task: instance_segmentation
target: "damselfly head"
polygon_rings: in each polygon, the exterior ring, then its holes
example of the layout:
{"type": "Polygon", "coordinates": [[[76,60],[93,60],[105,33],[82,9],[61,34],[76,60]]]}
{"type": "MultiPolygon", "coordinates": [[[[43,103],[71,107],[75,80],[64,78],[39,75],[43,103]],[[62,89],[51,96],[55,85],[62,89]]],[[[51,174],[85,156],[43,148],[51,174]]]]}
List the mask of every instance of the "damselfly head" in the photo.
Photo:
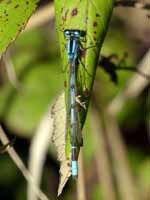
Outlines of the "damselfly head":
{"type": "Polygon", "coordinates": [[[74,29],[68,29],[64,30],[64,33],[65,37],[69,37],[71,36],[74,37],[72,36],[77,37],[84,37],[86,34],[86,32],[82,30],[74,29]]]}

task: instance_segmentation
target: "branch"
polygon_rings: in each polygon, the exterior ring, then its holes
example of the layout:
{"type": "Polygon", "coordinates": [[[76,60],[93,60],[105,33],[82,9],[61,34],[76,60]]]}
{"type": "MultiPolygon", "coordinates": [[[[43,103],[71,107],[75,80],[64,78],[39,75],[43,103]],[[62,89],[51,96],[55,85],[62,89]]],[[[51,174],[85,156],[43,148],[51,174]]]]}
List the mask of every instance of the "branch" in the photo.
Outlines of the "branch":
{"type": "Polygon", "coordinates": [[[18,90],[21,88],[21,84],[18,79],[16,74],[14,66],[12,61],[11,56],[8,50],[5,54],[4,56],[3,54],[2,60],[4,64],[4,68],[5,67],[8,78],[8,79],[12,85],[12,86],[18,90]]]}
{"type": "Polygon", "coordinates": [[[110,159],[110,154],[107,142],[108,143],[102,120],[102,118],[99,114],[101,111],[98,104],[99,100],[96,96],[96,91],[95,91],[93,96],[92,116],[92,128],[93,132],[92,134],[93,138],[96,148],[95,156],[96,158],[96,168],[98,175],[98,179],[99,183],[101,186],[103,191],[104,199],[115,200],[117,196],[117,191],[115,190],[114,183],[114,177],[111,175],[113,174],[112,163],[110,159]]]}
{"type": "Polygon", "coordinates": [[[127,1],[123,0],[118,0],[120,1],[115,2],[115,6],[118,7],[119,6],[128,7],[132,7],[141,9],[145,9],[150,10],[150,3],[145,3],[147,2],[143,3],[145,2],[140,2],[139,0],[135,0],[131,1],[132,0],[125,0],[127,1]]]}
{"type": "Polygon", "coordinates": [[[128,162],[127,150],[122,138],[122,135],[120,131],[119,126],[115,117],[112,117],[108,112],[108,115],[105,111],[104,124],[105,122],[105,128],[106,132],[105,133],[108,139],[108,143],[111,151],[110,150],[113,163],[115,178],[116,176],[116,182],[118,190],[120,195],[120,199],[123,200],[139,200],[141,199],[140,194],[140,193],[137,188],[137,184],[132,174],[132,171],[130,167],[129,160],[128,162]]]}

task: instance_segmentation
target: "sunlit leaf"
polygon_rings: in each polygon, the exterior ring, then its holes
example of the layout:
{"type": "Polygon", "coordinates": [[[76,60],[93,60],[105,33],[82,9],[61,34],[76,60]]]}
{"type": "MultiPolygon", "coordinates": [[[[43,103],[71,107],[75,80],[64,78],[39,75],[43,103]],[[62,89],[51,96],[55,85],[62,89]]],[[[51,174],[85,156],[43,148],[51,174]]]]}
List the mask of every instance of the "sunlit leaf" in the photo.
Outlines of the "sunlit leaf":
{"type": "Polygon", "coordinates": [[[11,43],[15,40],[17,36],[25,26],[29,18],[37,6],[37,4],[39,0],[4,0],[0,1],[0,54],[4,53],[4,52],[10,43],[11,43]]]}

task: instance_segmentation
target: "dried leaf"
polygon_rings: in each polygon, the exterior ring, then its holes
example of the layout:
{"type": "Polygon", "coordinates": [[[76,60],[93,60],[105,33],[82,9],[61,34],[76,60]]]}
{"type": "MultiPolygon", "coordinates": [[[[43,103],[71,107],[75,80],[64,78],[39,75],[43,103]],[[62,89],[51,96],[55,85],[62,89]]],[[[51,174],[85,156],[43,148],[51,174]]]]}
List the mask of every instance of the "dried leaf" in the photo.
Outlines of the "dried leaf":
{"type": "Polygon", "coordinates": [[[68,157],[70,158],[66,158],[66,151],[65,147],[66,143],[66,116],[65,101],[65,97],[64,93],[61,95],[60,95],[53,106],[52,110],[51,111],[54,122],[53,127],[53,132],[52,141],[56,147],[56,148],[58,155],[58,159],[60,162],[60,179],[58,191],[58,195],[60,195],[67,181],[71,174],[71,156],[68,157]]]}

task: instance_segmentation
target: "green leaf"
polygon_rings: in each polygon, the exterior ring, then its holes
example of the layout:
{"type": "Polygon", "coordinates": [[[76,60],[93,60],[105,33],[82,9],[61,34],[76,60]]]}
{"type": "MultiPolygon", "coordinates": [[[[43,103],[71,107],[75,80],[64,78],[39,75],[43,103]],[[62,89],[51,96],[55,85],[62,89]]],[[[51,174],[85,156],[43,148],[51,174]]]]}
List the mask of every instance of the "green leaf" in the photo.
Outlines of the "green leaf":
{"type": "MultiPolygon", "coordinates": [[[[80,63],[78,67],[77,78],[78,93],[81,97],[80,100],[85,103],[86,109],[80,107],[80,119],[81,127],[83,127],[85,121],[89,103],[90,98],[93,84],[94,81],[99,54],[105,35],[107,31],[110,18],[112,13],[114,0],[110,0],[106,1],[102,0],[84,0],[80,1],[60,0],[55,0],[56,20],[57,27],[59,36],[60,46],[62,61],[65,71],[65,84],[66,108],[68,108],[69,78],[69,73],[70,67],[68,63],[67,54],[65,46],[67,42],[64,37],[63,31],[66,29],[77,29],[81,30],[86,31],[86,42],[82,42],[82,46],[84,47],[84,56],[81,56],[81,61],[85,67],[84,67],[80,63]]],[[[67,153],[70,153],[69,138],[68,140],[67,153]]],[[[68,138],[70,134],[70,126],[68,129],[68,138]]]]}
{"type": "Polygon", "coordinates": [[[17,36],[25,26],[29,18],[37,6],[37,2],[40,0],[3,0],[1,1],[0,2],[0,54],[3,54],[10,43],[11,43],[15,40],[17,36]]]}

